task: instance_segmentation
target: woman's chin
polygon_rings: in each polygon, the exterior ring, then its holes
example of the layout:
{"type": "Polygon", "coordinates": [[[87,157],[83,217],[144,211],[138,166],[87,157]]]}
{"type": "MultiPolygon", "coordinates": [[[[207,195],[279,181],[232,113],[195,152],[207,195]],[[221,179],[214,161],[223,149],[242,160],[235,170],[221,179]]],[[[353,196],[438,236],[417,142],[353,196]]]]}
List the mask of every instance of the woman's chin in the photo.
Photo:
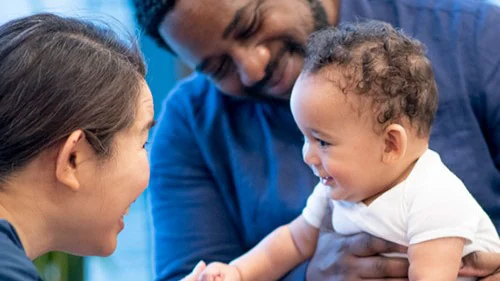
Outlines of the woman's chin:
{"type": "Polygon", "coordinates": [[[76,253],[72,253],[72,254],[80,256],[92,256],[107,257],[114,253],[116,249],[117,245],[117,234],[110,236],[107,240],[101,239],[98,241],[96,241],[96,243],[93,247],[88,245],[82,249],[83,251],[76,253]]]}
{"type": "Polygon", "coordinates": [[[117,242],[116,238],[112,240],[114,241],[110,241],[105,245],[101,248],[98,254],[94,254],[95,256],[106,257],[110,256],[111,255],[115,252],[117,246],[117,242]]]}

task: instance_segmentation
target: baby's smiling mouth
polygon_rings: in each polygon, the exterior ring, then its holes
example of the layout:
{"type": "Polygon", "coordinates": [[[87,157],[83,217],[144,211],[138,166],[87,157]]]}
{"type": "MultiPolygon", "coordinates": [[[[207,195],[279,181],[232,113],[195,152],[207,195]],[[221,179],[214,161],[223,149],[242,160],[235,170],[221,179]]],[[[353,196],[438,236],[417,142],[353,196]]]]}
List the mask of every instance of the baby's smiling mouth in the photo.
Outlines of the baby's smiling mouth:
{"type": "Polygon", "coordinates": [[[320,177],[321,183],[324,185],[328,185],[333,179],[333,177],[327,176],[325,177],[320,177]]]}

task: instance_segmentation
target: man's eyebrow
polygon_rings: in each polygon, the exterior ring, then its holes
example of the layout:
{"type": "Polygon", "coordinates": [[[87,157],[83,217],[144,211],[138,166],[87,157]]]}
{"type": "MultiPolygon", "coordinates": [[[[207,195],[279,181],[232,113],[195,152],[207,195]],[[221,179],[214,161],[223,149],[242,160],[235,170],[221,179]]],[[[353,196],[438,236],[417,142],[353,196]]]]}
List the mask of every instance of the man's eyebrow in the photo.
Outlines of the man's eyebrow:
{"type": "MultiPolygon", "coordinates": [[[[256,1],[251,1],[236,11],[234,16],[230,23],[227,26],[223,32],[222,37],[222,39],[227,39],[227,38],[230,34],[234,32],[240,23],[243,16],[248,9],[251,9],[251,6],[254,5],[254,13],[257,13],[257,11],[260,7],[263,4],[264,0],[258,0],[256,1]]],[[[210,58],[205,58],[196,66],[195,67],[195,71],[200,72],[204,72],[209,64],[210,60],[210,58]]]]}
{"type": "Polygon", "coordinates": [[[237,10],[233,18],[226,28],[225,29],[222,35],[222,39],[226,39],[231,33],[233,33],[240,23],[243,15],[247,10],[251,8],[252,5],[254,5],[254,15],[258,10],[263,3],[265,1],[261,0],[256,0],[258,1],[251,1],[244,6],[237,10]]]}

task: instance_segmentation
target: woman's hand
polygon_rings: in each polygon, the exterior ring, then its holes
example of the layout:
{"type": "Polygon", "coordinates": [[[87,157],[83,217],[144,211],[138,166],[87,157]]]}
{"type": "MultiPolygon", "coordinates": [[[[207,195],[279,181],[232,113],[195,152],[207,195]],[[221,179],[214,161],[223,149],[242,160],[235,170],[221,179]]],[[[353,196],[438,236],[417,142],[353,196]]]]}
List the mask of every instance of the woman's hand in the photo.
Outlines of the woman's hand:
{"type": "Polygon", "coordinates": [[[179,281],[197,281],[201,272],[206,268],[206,266],[205,262],[201,261],[194,267],[194,268],[192,272],[190,274],[186,276],[182,279],[179,281]]]}

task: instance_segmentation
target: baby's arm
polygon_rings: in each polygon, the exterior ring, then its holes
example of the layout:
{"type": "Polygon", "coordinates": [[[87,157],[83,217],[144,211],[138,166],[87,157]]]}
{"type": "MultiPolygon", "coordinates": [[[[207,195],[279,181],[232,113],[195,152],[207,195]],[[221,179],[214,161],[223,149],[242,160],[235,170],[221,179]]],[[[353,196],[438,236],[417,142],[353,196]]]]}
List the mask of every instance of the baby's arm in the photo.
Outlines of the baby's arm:
{"type": "Polygon", "coordinates": [[[233,281],[256,280],[277,280],[300,263],[311,257],[315,250],[319,230],[309,224],[301,215],[289,224],[278,228],[271,233],[247,253],[233,261],[228,265],[217,263],[211,263],[202,274],[201,279],[206,281],[217,280],[233,281]]]}
{"type": "Polygon", "coordinates": [[[448,238],[441,238],[432,240],[410,245],[408,249],[408,256],[410,264],[409,273],[409,277],[410,281],[426,281],[430,280],[443,281],[456,281],[457,278],[465,242],[464,238],[453,237],[448,238]]]}

